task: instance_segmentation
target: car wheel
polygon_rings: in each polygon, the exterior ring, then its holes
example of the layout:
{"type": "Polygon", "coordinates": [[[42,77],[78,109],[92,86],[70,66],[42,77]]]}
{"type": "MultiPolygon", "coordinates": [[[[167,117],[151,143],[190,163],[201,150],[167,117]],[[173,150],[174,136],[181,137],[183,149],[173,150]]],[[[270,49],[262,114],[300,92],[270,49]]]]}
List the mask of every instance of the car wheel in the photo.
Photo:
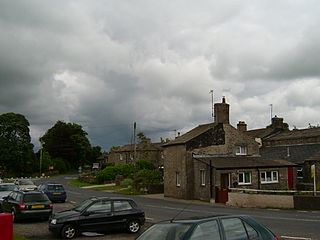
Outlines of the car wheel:
{"type": "Polygon", "coordinates": [[[71,239],[75,237],[77,233],[77,230],[75,226],[70,224],[68,224],[64,226],[63,227],[61,231],[61,234],[62,238],[67,239],[71,239]]]}
{"type": "Polygon", "coordinates": [[[137,233],[140,229],[140,222],[137,220],[130,220],[127,225],[128,231],[131,233],[137,233]]]}

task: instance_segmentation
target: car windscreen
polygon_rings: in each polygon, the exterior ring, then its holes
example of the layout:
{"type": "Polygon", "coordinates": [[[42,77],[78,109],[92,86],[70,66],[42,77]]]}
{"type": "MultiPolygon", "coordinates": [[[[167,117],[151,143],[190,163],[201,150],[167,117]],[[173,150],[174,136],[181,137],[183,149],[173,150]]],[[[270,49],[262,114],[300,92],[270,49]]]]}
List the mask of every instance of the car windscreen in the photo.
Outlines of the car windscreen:
{"type": "Polygon", "coordinates": [[[89,206],[94,201],[87,199],[89,200],[86,200],[82,202],[77,206],[74,208],[72,209],[75,211],[81,212],[89,206]]]}
{"type": "Polygon", "coordinates": [[[25,179],[23,180],[19,180],[19,185],[34,185],[34,184],[31,180],[27,180],[25,179]]]}
{"type": "Polygon", "coordinates": [[[65,188],[61,185],[49,185],[48,184],[47,189],[51,191],[52,190],[56,190],[63,191],[64,189],[65,188]]]}
{"type": "Polygon", "coordinates": [[[179,223],[160,223],[152,226],[139,237],[138,236],[137,240],[150,240],[148,239],[157,240],[178,239],[183,239],[183,238],[186,233],[190,228],[193,224],[189,224],[183,223],[185,224],[179,223]]]}
{"type": "Polygon", "coordinates": [[[39,202],[44,202],[48,201],[48,199],[46,195],[42,194],[34,193],[36,194],[28,194],[24,195],[23,200],[24,203],[39,202]]]}
{"type": "Polygon", "coordinates": [[[16,189],[16,186],[12,184],[8,184],[6,185],[0,185],[0,191],[12,191],[16,189]]]}

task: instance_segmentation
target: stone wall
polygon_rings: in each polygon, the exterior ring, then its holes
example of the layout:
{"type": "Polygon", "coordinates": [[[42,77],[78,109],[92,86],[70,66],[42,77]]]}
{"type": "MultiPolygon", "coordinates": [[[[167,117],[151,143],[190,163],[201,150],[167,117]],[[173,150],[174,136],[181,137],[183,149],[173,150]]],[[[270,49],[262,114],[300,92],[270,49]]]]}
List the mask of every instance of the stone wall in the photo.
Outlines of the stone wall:
{"type": "Polygon", "coordinates": [[[237,193],[229,192],[229,199],[226,205],[231,206],[242,207],[263,208],[274,208],[293,209],[294,207],[294,203],[293,196],[287,195],[279,195],[255,194],[237,193]]]}

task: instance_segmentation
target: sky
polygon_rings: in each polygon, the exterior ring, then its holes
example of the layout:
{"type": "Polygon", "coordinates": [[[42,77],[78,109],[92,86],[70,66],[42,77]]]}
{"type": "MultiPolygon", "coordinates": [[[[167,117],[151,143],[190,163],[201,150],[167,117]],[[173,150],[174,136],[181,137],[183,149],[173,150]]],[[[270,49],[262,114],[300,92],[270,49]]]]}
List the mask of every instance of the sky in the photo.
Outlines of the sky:
{"type": "Polygon", "coordinates": [[[271,115],[281,117],[289,124],[289,128],[305,128],[319,125],[320,98],[320,2],[316,0],[261,0],[257,1],[179,0],[110,0],[106,1],[96,0],[0,0],[0,114],[11,112],[23,114],[30,123],[30,132],[35,148],[39,147],[39,138],[58,121],[70,122],[80,124],[87,133],[91,144],[101,146],[106,152],[113,146],[129,144],[133,141],[133,124],[137,124],[136,132],[142,132],[154,142],[159,142],[161,138],[173,139],[178,132],[185,133],[196,125],[212,122],[212,95],[215,102],[221,102],[222,95],[230,105],[230,122],[234,127],[240,121],[246,121],[248,129],[263,128],[270,124],[271,115]]]}

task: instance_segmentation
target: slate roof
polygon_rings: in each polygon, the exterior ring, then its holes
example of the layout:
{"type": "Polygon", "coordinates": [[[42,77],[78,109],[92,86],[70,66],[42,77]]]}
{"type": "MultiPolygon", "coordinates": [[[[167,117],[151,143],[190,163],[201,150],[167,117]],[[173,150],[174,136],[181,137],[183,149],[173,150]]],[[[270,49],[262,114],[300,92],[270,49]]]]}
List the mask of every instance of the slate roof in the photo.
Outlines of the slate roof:
{"type": "Polygon", "coordinates": [[[167,143],[162,146],[166,147],[165,146],[175,145],[184,144],[198,136],[207,131],[215,126],[215,123],[209,123],[207,124],[203,124],[196,127],[192,129],[186,133],[167,143]]]}
{"type": "Polygon", "coordinates": [[[260,155],[265,158],[267,158],[274,159],[274,158],[287,160],[293,163],[299,164],[303,164],[304,161],[317,154],[319,154],[320,150],[320,143],[318,144],[310,144],[290,145],[286,145],[276,146],[264,147],[260,149],[260,155]]]}
{"type": "MultiPolygon", "coordinates": [[[[138,143],[140,144],[136,144],[136,150],[139,151],[161,151],[162,149],[162,144],[160,143],[152,143],[148,144],[142,143],[138,143]]],[[[112,152],[130,152],[134,151],[134,144],[129,144],[127,145],[120,146],[116,148],[114,148],[113,147],[112,152]]]]}
{"type": "Polygon", "coordinates": [[[250,136],[256,138],[263,138],[271,134],[274,130],[275,129],[269,128],[263,128],[259,129],[247,130],[246,133],[250,136]]]}
{"type": "Polygon", "coordinates": [[[271,140],[284,140],[297,139],[313,137],[319,137],[320,135],[320,127],[315,128],[301,129],[302,130],[297,129],[289,131],[282,132],[274,136],[269,137],[266,139],[271,140]]]}
{"type": "Polygon", "coordinates": [[[274,160],[263,158],[259,156],[235,156],[231,157],[205,157],[195,158],[195,159],[205,163],[209,164],[211,159],[212,166],[218,170],[225,169],[239,169],[258,168],[256,167],[263,168],[279,168],[284,167],[295,166],[295,164],[285,160],[281,159],[274,159],[274,160]]]}

